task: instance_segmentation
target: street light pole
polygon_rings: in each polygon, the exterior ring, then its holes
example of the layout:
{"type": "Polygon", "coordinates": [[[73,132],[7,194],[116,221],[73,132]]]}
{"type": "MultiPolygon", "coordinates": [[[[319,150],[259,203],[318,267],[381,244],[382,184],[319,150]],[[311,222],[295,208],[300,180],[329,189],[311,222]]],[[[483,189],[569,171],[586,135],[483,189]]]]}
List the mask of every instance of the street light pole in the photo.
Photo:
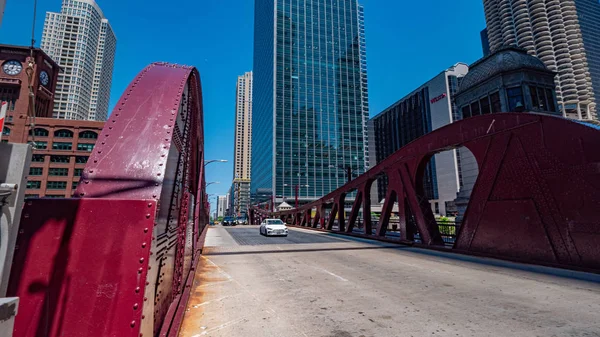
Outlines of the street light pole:
{"type": "Polygon", "coordinates": [[[221,159],[216,159],[214,160],[209,160],[204,163],[205,168],[208,164],[210,164],[216,162],[224,163],[228,161],[227,160],[221,159]]]}
{"type": "Polygon", "coordinates": [[[298,209],[299,199],[298,201],[299,186],[297,183],[295,186],[295,208],[298,209]]]}

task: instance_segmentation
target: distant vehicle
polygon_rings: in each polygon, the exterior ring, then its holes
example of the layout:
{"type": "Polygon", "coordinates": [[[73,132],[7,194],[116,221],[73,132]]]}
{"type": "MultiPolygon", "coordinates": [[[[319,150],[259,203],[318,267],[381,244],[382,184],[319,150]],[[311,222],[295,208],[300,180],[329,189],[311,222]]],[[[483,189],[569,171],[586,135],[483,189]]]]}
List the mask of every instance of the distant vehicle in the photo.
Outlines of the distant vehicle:
{"type": "Polygon", "coordinates": [[[248,223],[247,218],[245,217],[239,217],[235,220],[237,225],[247,225],[248,223]]]}
{"type": "Polygon", "coordinates": [[[236,225],[236,221],[235,221],[234,217],[224,217],[222,223],[223,226],[234,226],[236,225]]]}
{"type": "Polygon", "coordinates": [[[288,231],[287,227],[283,221],[279,219],[266,219],[261,223],[259,231],[261,235],[270,236],[288,236],[288,231]]]}

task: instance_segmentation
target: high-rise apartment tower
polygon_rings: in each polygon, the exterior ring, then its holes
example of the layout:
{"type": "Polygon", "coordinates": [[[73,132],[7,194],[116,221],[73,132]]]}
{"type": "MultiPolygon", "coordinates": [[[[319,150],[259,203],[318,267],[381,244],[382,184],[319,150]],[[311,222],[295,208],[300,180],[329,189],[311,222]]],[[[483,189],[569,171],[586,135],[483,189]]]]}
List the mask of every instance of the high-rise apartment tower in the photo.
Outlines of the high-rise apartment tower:
{"type": "Polygon", "coordinates": [[[253,76],[252,72],[248,72],[243,75],[239,76],[237,81],[236,92],[235,127],[234,152],[234,178],[232,187],[234,215],[239,215],[247,212],[248,207],[250,200],[250,194],[251,164],[252,158],[251,154],[252,138],[252,94],[253,76]]]}
{"type": "Polygon", "coordinates": [[[108,21],[94,0],[63,0],[61,13],[47,12],[42,37],[41,48],[60,65],[63,70],[59,77],[54,106],[53,118],[96,120],[103,121],[107,119],[116,47],[116,38],[108,21]]]}
{"type": "Polygon", "coordinates": [[[348,166],[355,175],[363,173],[368,165],[367,123],[369,115],[368,104],[366,58],[363,9],[357,0],[256,0],[255,5],[253,132],[252,157],[252,192],[271,190],[273,197],[294,198],[297,189],[301,203],[316,199],[345,184],[348,166]]]}
{"type": "Polygon", "coordinates": [[[541,59],[548,68],[556,73],[556,91],[560,110],[566,117],[585,120],[597,119],[598,103],[600,99],[600,2],[596,0],[483,0],[489,41],[492,53],[504,45],[516,45],[527,50],[528,53],[541,59]]]}

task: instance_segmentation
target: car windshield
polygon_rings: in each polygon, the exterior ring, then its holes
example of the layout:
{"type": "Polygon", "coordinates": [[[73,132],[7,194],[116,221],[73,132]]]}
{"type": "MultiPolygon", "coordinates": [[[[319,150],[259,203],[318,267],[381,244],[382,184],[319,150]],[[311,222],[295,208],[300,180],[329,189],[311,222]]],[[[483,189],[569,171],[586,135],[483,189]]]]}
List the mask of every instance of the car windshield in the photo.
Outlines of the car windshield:
{"type": "Polygon", "coordinates": [[[276,219],[274,220],[267,220],[267,224],[276,225],[282,225],[284,224],[283,221],[279,220],[280,219],[276,219]]]}

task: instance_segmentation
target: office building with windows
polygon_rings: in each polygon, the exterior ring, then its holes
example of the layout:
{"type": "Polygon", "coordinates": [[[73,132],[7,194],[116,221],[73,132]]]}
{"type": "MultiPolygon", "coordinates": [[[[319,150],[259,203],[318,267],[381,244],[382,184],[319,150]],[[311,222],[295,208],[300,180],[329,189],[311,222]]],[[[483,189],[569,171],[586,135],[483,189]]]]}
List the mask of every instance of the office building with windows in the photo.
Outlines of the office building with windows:
{"type": "Polygon", "coordinates": [[[53,117],[64,119],[91,120],[103,121],[107,119],[116,47],[116,38],[108,21],[94,0],[63,0],[60,13],[48,12],[46,15],[41,44],[41,48],[62,67],[63,71],[59,77],[54,104],[53,117]]]}
{"type": "Polygon", "coordinates": [[[239,76],[237,80],[236,91],[234,149],[234,174],[231,192],[233,211],[235,215],[240,215],[247,212],[250,201],[251,168],[252,158],[251,148],[252,140],[252,86],[253,72],[248,72],[243,75],[239,76]]]}
{"type": "Polygon", "coordinates": [[[0,74],[0,101],[8,102],[6,121],[2,131],[2,142],[35,144],[27,184],[26,197],[30,198],[39,197],[54,198],[71,197],[74,192],[97,139],[105,122],[56,119],[51,117],[52,113],[54,93],[60,74],[60,67],[45,53],[38,48],[33,51],[35,64],[32,79],[32,85],[35,102],[35,120],[29,115],[31,101],[29,97],[28,78],[26,72],[30,51],[30,47],[0,45],[0,63],[2,67],[0,74]]]}
{"type": "MultiPolygon", "coordinates": [[[[458,83],[469,71],[469,67],[463,63],[458,63],[439,74],[370,120],[372,137],[375,143],[375,163],[379,163],[412,141],[432,131],[455,121],[459,118],[459,111],[453,102],[454,96],[458,89],[458,83]]],[[[459,189],[458,163],[456,151],[447,151],[435,155],[428,164],[424,177],[424,187],[425,197],[430,201],[434,214],[445,215],[453,209],[453,202],[459,189]]],[[[387,177],[378,179],[377,185],[379,202],[383,200],[387,193],[387,177]]]]}
{"type": "Polygon", "coordinates": [[[363,173],[368,166],[368,151],[367,124],[369,115],[367,85],[366,55],[363,7],[355,0],[326,1],[322,0],[256,0],[255,7],[254,63],[252,166],[252,192],[255,197],[268,191],[275,198],[294,199],[297,185],[301,204],[317,199],[346,183],[346,168],[350,167],[355,175],[363,173]]]}
{"type": "Polygon", "coordinates": [[[515,45],[525,49],[529,54],[538,57],[552,71],[556,73],[555,80],[559,109],[565,117],[582,120],[597,119],[598,104],[600,97],[600,2],[596,0],[483,0],[490,46],[492,53],[505,45],[515,45]]]}
{"type": "Polygon", "coordinates": [[[227,196],[218,196],[217,207],[217,217],[222,217],[226,215],[227,207],[227,196]]]}

